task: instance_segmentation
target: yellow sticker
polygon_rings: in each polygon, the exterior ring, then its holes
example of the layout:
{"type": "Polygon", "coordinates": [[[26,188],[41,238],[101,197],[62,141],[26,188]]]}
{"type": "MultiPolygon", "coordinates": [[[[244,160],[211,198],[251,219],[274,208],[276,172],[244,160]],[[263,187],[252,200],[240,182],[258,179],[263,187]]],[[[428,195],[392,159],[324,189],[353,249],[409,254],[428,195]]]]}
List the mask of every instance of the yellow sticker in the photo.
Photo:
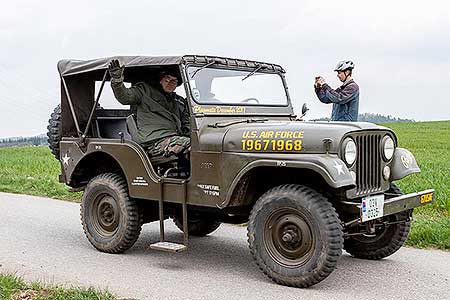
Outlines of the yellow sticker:
{"type": "Polygon", "coordinates": [[[433,193],[430,193],[422,195],[420,200],[421,204],[428,203],[428,202],[432,202],[433,198],[433,193]]]}
{"type": "Polygon", "coordinates": [[[245,107],[234,106],[224,107],[219,106],[209,107],[198,106],[194,106],[193,109],[194,113],[245,113],[245,107]]]}

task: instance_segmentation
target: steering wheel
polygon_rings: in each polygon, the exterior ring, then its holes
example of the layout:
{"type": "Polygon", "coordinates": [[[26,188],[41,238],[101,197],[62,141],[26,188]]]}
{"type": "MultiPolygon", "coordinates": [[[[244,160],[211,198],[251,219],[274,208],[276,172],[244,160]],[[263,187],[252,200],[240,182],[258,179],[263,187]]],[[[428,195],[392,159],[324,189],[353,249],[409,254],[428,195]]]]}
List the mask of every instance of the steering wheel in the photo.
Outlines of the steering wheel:
{"type": "Polygon", "coordinates": [[[255,98],[251,97],[253,98],[247,98],[241,101],[241,103],[247,103],[251,101],[255,101],[257,103],[255,104],[260,104],[259,100],[255,98]]]}

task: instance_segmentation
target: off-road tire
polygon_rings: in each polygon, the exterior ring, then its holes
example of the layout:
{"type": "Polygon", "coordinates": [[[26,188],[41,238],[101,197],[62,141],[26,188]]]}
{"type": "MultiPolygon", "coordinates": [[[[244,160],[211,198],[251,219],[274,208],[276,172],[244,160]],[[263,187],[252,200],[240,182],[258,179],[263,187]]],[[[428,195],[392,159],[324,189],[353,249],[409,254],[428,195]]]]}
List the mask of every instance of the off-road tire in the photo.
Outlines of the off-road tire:
{"type": "MultiPolygon", "coordinates": [[[[221,224],[222,223],[201,213],[188,213],[188,231],[189,235],[198,237],[202,237],[207,235],[213,232],[218,229],[221,224]]],[[[183,230],[183,219],[180,215],[182,214],[177,214],[172,217],[175,224],[182,232],[183,230]]]]}
{"type": "Polygon", "coordinates": [[[116,174],[108,173],[104,173],[93,178],[88,184],[84,192],[81,205],[81,220],[85,234],[91,244],[99,251],[110,253],[121,253],[132,247],[138,238],[141,230],[142,222],[142,216],[137,201],[129,196],[126,182],[122,177],[116,174]]]}
{"type": "MultiPolygon", "coordinates": [[[[376,237],[356,236],[346,238],[344,242],[344,249],[354,257],[363,259],[374,260],[378,260],[390,256],[402,247],[408,236],[410,229],[410,217],[411,213],[409,210],[385,217],[384,219],[393,222],[404,220],[408,220],[407,221],[386,226],[378,233],[376,237]]],[[[402,191],[395,184],[391,183],[390,188],[387,192],[388,194],[403,195],[402,191]]],[[[387,196],[385,198],[391,198],[395,195],[387,196]]]]}
{"type": "MultiPolygon", "coordinates": [[[[59,143],[60,143],[62,137],[61,116],[62,113],[60,104],[55,107],[55,108],[51,114],[49,121],[48,119],[47,134],[47,141],[49,145],[50,150],[57,160],[60,160],[60,147],[59,143]]],[[[99,105],[97,105],[97,109],[104,109],[99,105]]]]}
{"type": "Polygon", "coordinates": [[[50,118],[48,121],[47,132],[48,142],[50,150],[57,160],[60,160],[60,150],[59,143],[61,140],[61,105],[59,104],[54,110],[51,114],[50,118]]]}
{"type": "Polygon", "coordinates": [[[343,233],[341,223],[334,208],[325,196],[310,188],[300,185],[289,184],[276,187],[269,190],[258,199],[251,212],[248,227],[248,239],[249,247],[253,257],[260,268],[269,278],[278,283],[284,285],[304,288],[316,284],[324,279],[333,271],[342,252],[343,242],[343,233]]]}

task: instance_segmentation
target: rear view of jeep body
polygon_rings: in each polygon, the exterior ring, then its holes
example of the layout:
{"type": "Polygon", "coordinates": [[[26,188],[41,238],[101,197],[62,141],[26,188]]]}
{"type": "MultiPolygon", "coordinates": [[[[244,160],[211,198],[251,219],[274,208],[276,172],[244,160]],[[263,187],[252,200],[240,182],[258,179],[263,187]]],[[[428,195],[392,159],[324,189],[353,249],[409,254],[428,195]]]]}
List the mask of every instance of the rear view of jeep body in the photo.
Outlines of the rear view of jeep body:
{"type": "Polygon", "coordinates": [[[294,115],[282,67],[273,64],[237,59],[201,56],[177,57],[117,57],[125,67],[125,81],[131,85],[148,80],[165,68],[177,69],[184,83],[177,92],[186,96],[191,122],[191,149],[189,162],[150,158],[136,140],[135,108],[111,109],[103,106],[102,91],[109,88],[107,65],[112,58],[83,61],[64,60],[58,64],[62,90],[61,105],[54,111],[49,127],[52,151],[61,163],[61,181],[75,189],[84,191],[81,210],[83,228],[91,244],[100,251],[119,254],[131,247],[138,238],[142,224],[160,220],[160,242],[150,246],[154,249],[176,252],[187,250],[189,235],[204,236],[216,230],[221,223],[248,224],[248,240],[251,253],[264,273],[280,284],[301,287],[311,286],[326,278],[334,269],[343,249],[356,257],[379,260],[397,251],[407,238],[413,208],[433,202],[433,190],[404,195],[392,182],[420,171],[412,154],[398,147],[395,134],[389,129],[368,123],[306,122],[294,115]],[[170,217],[183,232],[183,244],[172,243],[165,240],[163,221],[170,217]]]}

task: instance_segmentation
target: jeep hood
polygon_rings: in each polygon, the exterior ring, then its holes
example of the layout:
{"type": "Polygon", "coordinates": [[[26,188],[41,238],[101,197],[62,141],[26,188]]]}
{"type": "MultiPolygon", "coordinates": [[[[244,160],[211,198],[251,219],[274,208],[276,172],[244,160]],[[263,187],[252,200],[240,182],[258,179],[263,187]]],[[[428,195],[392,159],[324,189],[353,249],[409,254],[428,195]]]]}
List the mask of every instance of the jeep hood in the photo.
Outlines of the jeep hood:
{"type": "Polygon", "coordinates": [[[267,121],[259,123],[243,123],[230,125],[224,133],[223,144],[223,151],[228,152],[276,152],[322,153],[326,152],[325,141],[329,140],[329,153],[338,153],[341,139],[346,134],[351,132],[364,130],[375,131],[391,131],[387,128],[370,123],[360,122],[313,122],[291,121],[267,121]],[[298,140],[301,140],[301,150],[297,141],[296,147],[288,145],[293,144],[298,140]],[[284,141],[277,144],[278,139],[284,141]],[[245,142],[251,140],[254,142],[245,142]],[[252,146],[250,150],[248,146],[252,146]]]}

